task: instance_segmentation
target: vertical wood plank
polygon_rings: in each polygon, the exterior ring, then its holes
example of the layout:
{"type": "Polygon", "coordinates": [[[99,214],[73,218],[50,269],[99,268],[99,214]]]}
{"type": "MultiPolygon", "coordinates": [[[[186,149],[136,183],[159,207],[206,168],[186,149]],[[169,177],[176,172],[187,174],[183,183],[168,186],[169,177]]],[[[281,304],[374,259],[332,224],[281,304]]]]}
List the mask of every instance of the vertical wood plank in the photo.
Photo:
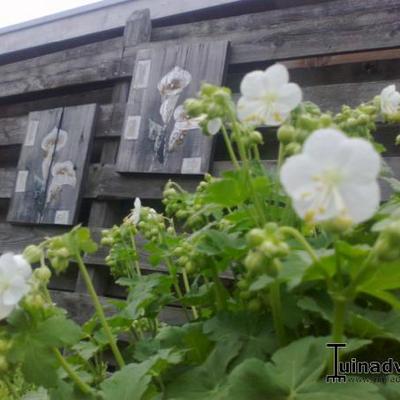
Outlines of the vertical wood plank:
{"type": "MultiPolygon", "coordinates": [[[[124,34],[124,48],[134,46],[150,40],[151,32],[151,26],[150,11],[148,9],[135,12],[130,16],[125,27],[124,34]]],[[[108,202],[104,201],[94,201],[91,207],[89,219],[89,227],[109,227],[118,222],[115,207],[108,202]]],[[[113,111],[112,120],[119,117],[117,114],[121,105],[126,105],[128,98],[130,85],[130,81],[122,81],[115,85],[112,93],[113,111]]],[[[88,271],[92,279],[95,289],[99,294],[103,294],[107,283],[107,271],[102,267],[89,266],[88,271]]],[[[115,164],[119,143],[115,140],[106,142],[103,147],[101,157],[101,163],[106,164],[115,164]]],[[[86,292],[86,287],[80,273],[76,283],[75,291],[82,293],[86,292]]]]}
{"type": "Polygon", "coordinates": [[[228,41],[217,41],[215,42],[183,44],[161,48],[143,49],[138,52],[135,65],[117,162],[117,171],[122,172],[183,174],[203,174],[209,170],[214,140],[201,134],[197,120],[190,119],[184,114],[183,103],[186,98],[195,96],[203,81],[215,84],[222,84],[225,75],[228,41]]]}

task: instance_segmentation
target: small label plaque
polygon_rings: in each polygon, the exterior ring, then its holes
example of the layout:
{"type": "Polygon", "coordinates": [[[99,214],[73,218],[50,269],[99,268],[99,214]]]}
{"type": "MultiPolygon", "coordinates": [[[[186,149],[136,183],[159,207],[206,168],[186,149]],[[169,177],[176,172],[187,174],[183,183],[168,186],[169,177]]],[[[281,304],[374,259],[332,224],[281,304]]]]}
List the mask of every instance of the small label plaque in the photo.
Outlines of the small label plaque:
{"type": "Polygon", "coordinates": [[[181,173],[186,174],[197,174],[201,173],[201,157],[193,157],[189,158],[183,158],[181,170],[181,173]]]}
{"type": "Polygon", "coordinates": [[[126,121],[124,132],[124,138],[130,140],[134,140],[138,139],[139,135],[140,126],[141,118],[140,116],[129,116],[126,121]]]}
{"type": "Polygon", "coordinates": [[[39,121],[37,120],[30,120],[29,123],[27,132],[24,144],[26,146],[33,146],[35,143],[37,133],[39,124],[39,121]]]}
{"type": "Polygon", "coordinates": [[[69,211],[67,210],[57,210],[55,214],[55,221],[54,219],[55,224],[63,225],[67,225],[69,222],[69,211]]]}
{"type": "Polygon", "coordinates": [[[147,88],[150,75],[151,65],[151,60],[140,60],[136,63],[135,72],[133,86],[134,88],[139,89],[147,88]]]}
{"type": "Polygon", "coordinates": [[[27,170],[22,170],[24,171],[19,171],[17,177],[15,192],[18,193],[24,193],[26,190],[27,180],[29,173],[29,171],[27,170]]]}

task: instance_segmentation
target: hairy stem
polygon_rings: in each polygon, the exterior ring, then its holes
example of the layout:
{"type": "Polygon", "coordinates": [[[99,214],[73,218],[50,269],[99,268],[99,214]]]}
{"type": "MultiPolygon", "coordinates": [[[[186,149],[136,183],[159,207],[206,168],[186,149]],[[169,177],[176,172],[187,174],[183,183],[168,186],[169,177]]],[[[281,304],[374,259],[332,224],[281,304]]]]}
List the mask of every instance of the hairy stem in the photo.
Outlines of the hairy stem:
{"type": "MultiPolygon", "coordinates": [[[[190,285],[186,270],[183,267],[182,272],[183,280],[186,292],[187,294],[190,290],[190,285]]],[[[197,310],[195,306],[192,306],[191,308],[194,319],[198,319],[199,315],[197,310]]]]}
{"type": "Polygon", "coordinates": [[[88,394],[92,394],[95,392],[94,391],[89,385],[85,383],[68,363],[57,348],[54,347],[52,350],[60,365],[62,367],[69,377],[74,383],[83,393],[88,394]]]}
{"type": "Polygon", "coordinates": [[[92,282],[85,265],[83,262],[81,255],[77,252],[76,258],[80,271],[83,277],[90,296],[92,300],[98,317],[103,328],[115,358],[119,367],[121,368],[125,366],[125,363],[117,345],[115,339],[112,334],[111,330],[106,320],[105,314],[96,292],[93,286],[92,282]]]}
{"type": "Polygon", "coordinates": [[[221,130],[222,131],[226,147],[227,147],[228,153],[234,166],[236,169],[240,169],[240,165],[239,164],[236,156],[230,139],[226,129],[224,125],[222,125],[221,130]]]}

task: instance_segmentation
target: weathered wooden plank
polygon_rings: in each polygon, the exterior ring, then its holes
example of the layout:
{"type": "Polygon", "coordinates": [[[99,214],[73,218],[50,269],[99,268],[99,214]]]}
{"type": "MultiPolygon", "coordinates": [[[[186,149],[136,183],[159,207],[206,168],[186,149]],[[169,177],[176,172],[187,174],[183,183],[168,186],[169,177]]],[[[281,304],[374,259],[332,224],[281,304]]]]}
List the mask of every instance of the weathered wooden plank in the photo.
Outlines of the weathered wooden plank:
{"type": "MultiPolygon", "coordinates": [[[[162,177],[152,176],[150,177],[121,175],[116,172],[114,165],[101,165],[95,164],[90,167],[89,175],[84,194],[84,198],[109,200],[114,199],[132,199],[136,197],[141,197],[145,199],[161,199],[163,190],[168,179],[174,180],[187,190],[192,191],[195,189],[199,181],[198,177],[184,177],[180,176],[172,177],[162,177]]],[[[0,187],[0,199],[7,199],[11,196],[16,175],[16,170],[11,168],[0,169],[0,181],[2,184],[0,187]]],[[[214,161],[212,168],[213,174],[219,175],[224,171],[231,168],[230,161],[214,161]]],[[[400,157],[393,156],[384,158],[392,167],[396,177],[400,178],[400,157]]],[[[265,161],[267,167],[272,161],[265,161]]]]}
{"type": "MultiPolygon", "coordinates": [[[[275,10],[220,19],[168,27],[154,28],[152,36],[152,46],[164,47],[188,40],[228,39],[231,43],[230,64],[246,63],[256,61],[271,61],[299,57],[304,61],[294,62],[294,66],[307,64],[305,57],[323,55],[323,59],[310,60],[311,65],[335,63],[354,57],[355,62],[371,59],[371,55],[364,52],[373,49],[384,49],[376,58],[398,57],[398,52],[389,48],[398,46],[400,34],[396,26],[400,12],[400,4],[393,0],[371,0],[367,3],[362,0],[351,1],[339,0],[321,4],[275,10]],[[358,51],[358,56],[337,55],[337,53],[358,51]],[[347,57],[341,61],[339,57],[347,57]]],[[[0,66],[0,89],[1,96],[24,93],[89,82],[97,82],[120,77],[131,77],[133,62],[137,49],[136,45],[124,51],[124,57],[120,66],[120,59],[123,49],[123,38],[119,37],[42,56],[26,61],[0,66]]]]}
{"type": "Polygon", "coordinates": [[[27,132],[20,156],[17,177],[8,217],[8,221],[15,222],[72,225],[76,220],[83,178],[89,158],[89,151],[91,147],[96,109],[96,105],[70,107],[32,113],[30,114],[27,132]]]}
{"type": "Polygon", "coordinates": [[[230,63],[232,64],[310,56],[335,53],[394,47],[398,46],[400,33],[397,27],[400,10],[399,2],[391,0],[371,0],[367,2],[363,0],[339,0],[321,4],[250,14],[218,20],[200,22],[165,28],[155,29],[153,33],[153,40],[181,40],[190,36],[198,38],[212,37],[216,39],[228,38],[232,44],[230,63]]]}
{"type": "Polygon", "coordinates": [[[224,77],[228,42],[222,41],[173,46],[166,48],[140,50],[138,53],[127,108],[122,138],[117,161],[117,168],[120,172],[201,174],[208,172],[213,143],[212,139],[201,134],[197,121],[188,119],[182,105],[186,98],[194,96],[199,89],[202,81],[220,85],[224,77]]]}
{"type": "MultiPolygon", "coordinates": [[[[50,290],[50,294],[53,300],[58,306],[66,309],[70,317],[78,323],[82,323],[88,320],[94,313],[94,309],[89,295],[82,293],[78,293],[63,291],[50,290]]],[[[173,325],[181,325],[187,322],[185,315],[181,308],[177,307],[167,306],[160,314],[160,321],[173,325]]],[[[100,300],[108,315],[112,314],[115,310],[110,302],[111,298],[100,297],[100,300]]]]}
{"type": "Polygon", "coordinates": [[[81,10],[71,10],[60,15],[50,16],[37,21],[30,21],[21,25],[0,30],[0,55],[38,46],[53,44],[57,42],[79,38],[80,37],[117,29],[122,29],[125,25],[127,16],[136,11],[148,8],[154,21],[155,20],[190,12],[199,12],[215,6],[227,5],[232,6],[241,4],[242,0],[203,0],[199,2],[195,0],[130,0],[104,2],[94,5],[87,6],[81,10]]]}

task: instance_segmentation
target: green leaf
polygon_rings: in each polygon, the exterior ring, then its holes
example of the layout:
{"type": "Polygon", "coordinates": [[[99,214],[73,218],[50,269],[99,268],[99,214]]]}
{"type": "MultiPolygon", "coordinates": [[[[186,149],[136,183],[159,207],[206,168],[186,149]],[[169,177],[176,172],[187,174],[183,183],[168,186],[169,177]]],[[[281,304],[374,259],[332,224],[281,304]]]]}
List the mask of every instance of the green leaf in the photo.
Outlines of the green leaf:
{"type": "Polygon", "coordinates": [[[235,369],[230,376],[228,382],[229,390],[226,399],[247,400],[273,399],[278,400],[356,400],[362,395],[369,400],[384,400],[379,394],[376,386],[367,384],[357,385],[350,384],[342,385],[330,385],[320,382],[320,377],[325,369],[326,355],[327,355],[325,345],[328,339],[308,337],[292,343],[286,347],[279,350],[273,355],[271,362],[267,363],[252,359],[246,360],[235,369]]]}

